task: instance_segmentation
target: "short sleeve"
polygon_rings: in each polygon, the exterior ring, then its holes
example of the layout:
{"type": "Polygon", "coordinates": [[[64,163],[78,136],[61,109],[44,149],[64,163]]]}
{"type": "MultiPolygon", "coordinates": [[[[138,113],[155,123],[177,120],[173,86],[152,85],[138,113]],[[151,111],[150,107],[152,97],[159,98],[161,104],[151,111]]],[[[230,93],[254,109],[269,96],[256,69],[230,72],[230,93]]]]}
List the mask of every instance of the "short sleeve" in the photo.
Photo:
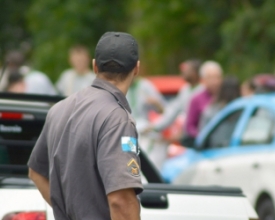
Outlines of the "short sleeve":
{"type": "Polygon", "coordinates": [[[143,189],[141,181],[141,174],[140,161],[138,155],[139,152],[137,140],[137,134],[135,126],[130,119],[109,128],[109,124],[113,124],[108,122],[102,132],[104,132],[98,143],[97,156],[97,162],[98,168],[103,184],[105,188],[106,194],[108,194],[114,191],[130,188],[134,188],[137,194],[141,193],[143,189]]]}
{"type": "Polygon", "coordinates": [[[28,166],[33,170],[40,174],[41,175],[47,178],[49,178],[49,160],[48,155],[47,136],[47,122],[46,122],[40,135],[35,145],[31,154],[28,162],[28,166]]]}

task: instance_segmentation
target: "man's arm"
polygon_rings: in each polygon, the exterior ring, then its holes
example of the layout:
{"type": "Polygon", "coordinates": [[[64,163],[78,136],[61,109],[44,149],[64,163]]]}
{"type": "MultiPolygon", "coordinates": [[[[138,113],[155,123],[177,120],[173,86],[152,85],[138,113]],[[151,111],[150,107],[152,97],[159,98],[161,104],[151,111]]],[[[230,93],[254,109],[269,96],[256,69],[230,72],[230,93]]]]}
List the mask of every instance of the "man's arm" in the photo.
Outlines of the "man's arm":
{"type": "Polygon", "coordinates": [[[50,206],[51,206],[50,193],[49,180],[43,176],[36,172],[30,168],[29,169],[29,177],[35,184],[43,197],[50,206]]]}
{"type": "Polygon", "coordinates": [[[112,220],[140,220],[140,207],[139,202],[136,196],[135,190],[131,188],[129,189],[125,189],[112,192],[107,195],[109,205],[110,209],[111,217],[112,220]]]}
{"type": "Polygon", "coordinates": [[[186,88],[182,88],[179,93],[173,101],[169,102],[165,108],[165,110],[160,119],[153,123],[153,130],[160,131],[164,130],[165,129],[173,123],[177,117],[186,107],[184,105],[186,97],[186,88]]]}

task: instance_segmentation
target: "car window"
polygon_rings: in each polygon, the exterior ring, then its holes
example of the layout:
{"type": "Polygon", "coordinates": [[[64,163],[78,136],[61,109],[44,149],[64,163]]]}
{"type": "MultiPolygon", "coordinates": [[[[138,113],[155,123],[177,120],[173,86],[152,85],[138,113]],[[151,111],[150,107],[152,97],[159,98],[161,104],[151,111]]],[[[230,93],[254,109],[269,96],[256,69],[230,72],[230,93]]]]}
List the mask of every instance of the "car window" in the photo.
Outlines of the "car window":
{"type": "Polygon", "coordinates": [[[220,122],[210,133],[207,137],[204,143],[203,148],[203,149],[220,148],[226,147],[229,146],[233,132],[240,117],[243,110],[241,109],[237,110],[230,114],[222,120],[220,122]]]}
{"type": "Polygon", "coordinates": [[[253,113],[249,119],[246,127],[242,135],[241,140],[241,145],[245,146],[246,145],[267,144],[271,143],[272,139],[273,139],[274,129],[274,124],[275,122],[274,117],[271,111],[267,109],[263,108],[257,108],[253,113]]]}
{"type": "MultiPolygon", "coordinates": [[[[38,119],[34,116],[30,117],[31,115],[25,114],[31,118],[23,119],[25,118],[12,118],[8,119],[4,118],[0,118],[0,174],[11,175],[27,175],[27,162],[29,158],[30,154],[41,131],[43,127],[44,121],[43,119],[38,119]]],[[[8,113],[11,115],[14,113],[8,113]]]]}

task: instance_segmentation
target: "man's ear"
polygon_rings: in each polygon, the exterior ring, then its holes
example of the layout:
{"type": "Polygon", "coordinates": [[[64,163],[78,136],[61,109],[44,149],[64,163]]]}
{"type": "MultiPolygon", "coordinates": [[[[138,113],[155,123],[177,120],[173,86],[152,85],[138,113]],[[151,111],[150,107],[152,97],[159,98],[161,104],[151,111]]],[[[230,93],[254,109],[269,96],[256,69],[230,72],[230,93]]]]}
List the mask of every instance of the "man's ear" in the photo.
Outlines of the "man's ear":
{"type": "Polygon", "coordinates": [[[134,76],[137,76],[139,74],[140,68],[140,62],[138,59],[135,69],[134,76]]]}
{"type": "Polygon", "coordinates": [[[93,66],[93,70],[95,74],[98,74],[98,67],[97,67],[95,59],[93,59],[92,62],[93,66]]]}

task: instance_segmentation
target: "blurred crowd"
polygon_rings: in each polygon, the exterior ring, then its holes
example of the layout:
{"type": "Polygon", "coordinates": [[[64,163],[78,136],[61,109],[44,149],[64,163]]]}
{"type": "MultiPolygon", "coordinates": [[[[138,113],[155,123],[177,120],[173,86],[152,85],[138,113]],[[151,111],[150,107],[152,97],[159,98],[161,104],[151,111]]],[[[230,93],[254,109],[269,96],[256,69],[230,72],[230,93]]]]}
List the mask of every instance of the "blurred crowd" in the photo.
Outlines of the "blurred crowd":
{"type": "Polygon", "coordinates": [[[8,52],[5,58],[5,62],[2,68],[4,69],[0,84],[0,91],[19,93],[37,94],[44,95],[58,95],[68,96],[90,85],[96,76],[90,68],[91,58],[88,49],[85,47],[80,45],[76,45],[69,50],[69,54],[68,58],[71,68],[66,70],[62,72],[56,84],[54,86],[47,75],[40,71],[35,70],[28,65],[24,56],[20,51],[12,51],[8,52]]]}
{"type": "MultiPolygon", "coordinates": [[[[199,133],[211,119],[229,103],[240,96],[245,97],[251,96],[257,93],[265,93],[275,91],[275,76],[272,74],[260,74],[250,79],[248,79],[241,84],[237,78],[224,73],[222,66],[218,62],[212,61],[208,61],[202,62],[197,59],[191,59],[183,62],[179,65],[180,75],[185,83],[172,100],[167,100],[148,79],[139,76],[133,82],[127,94],[127,98],[132,110],[132,114],[136,121],[139,134],[139,144],[143,150],[149,157],[159,170],[168,156],[168,146],[172,143],[181,146],[185,146],[192,147],[196,138],[199,133]],[[177,131],[169,135],[164,135],[164,131],[173,125],[177,119],[181,119],[181,126],[177,126],[177,131]],[[152,112],[158,114],[157,119],[152,120],[152,112]]],[[[69,50],[68,57],[71,68],[61,73],[55,86],[50,80],[47,75],[30,67],[27,63],[22,53],[18,51],[12,51],[8,52],[1,72],[0,91],[5,92],[21,93],[68,96],[86,87],[91,85],[96,76],[91,69],[91,58],[87,48],[80,45],[76,45],[69,50]]]]}

